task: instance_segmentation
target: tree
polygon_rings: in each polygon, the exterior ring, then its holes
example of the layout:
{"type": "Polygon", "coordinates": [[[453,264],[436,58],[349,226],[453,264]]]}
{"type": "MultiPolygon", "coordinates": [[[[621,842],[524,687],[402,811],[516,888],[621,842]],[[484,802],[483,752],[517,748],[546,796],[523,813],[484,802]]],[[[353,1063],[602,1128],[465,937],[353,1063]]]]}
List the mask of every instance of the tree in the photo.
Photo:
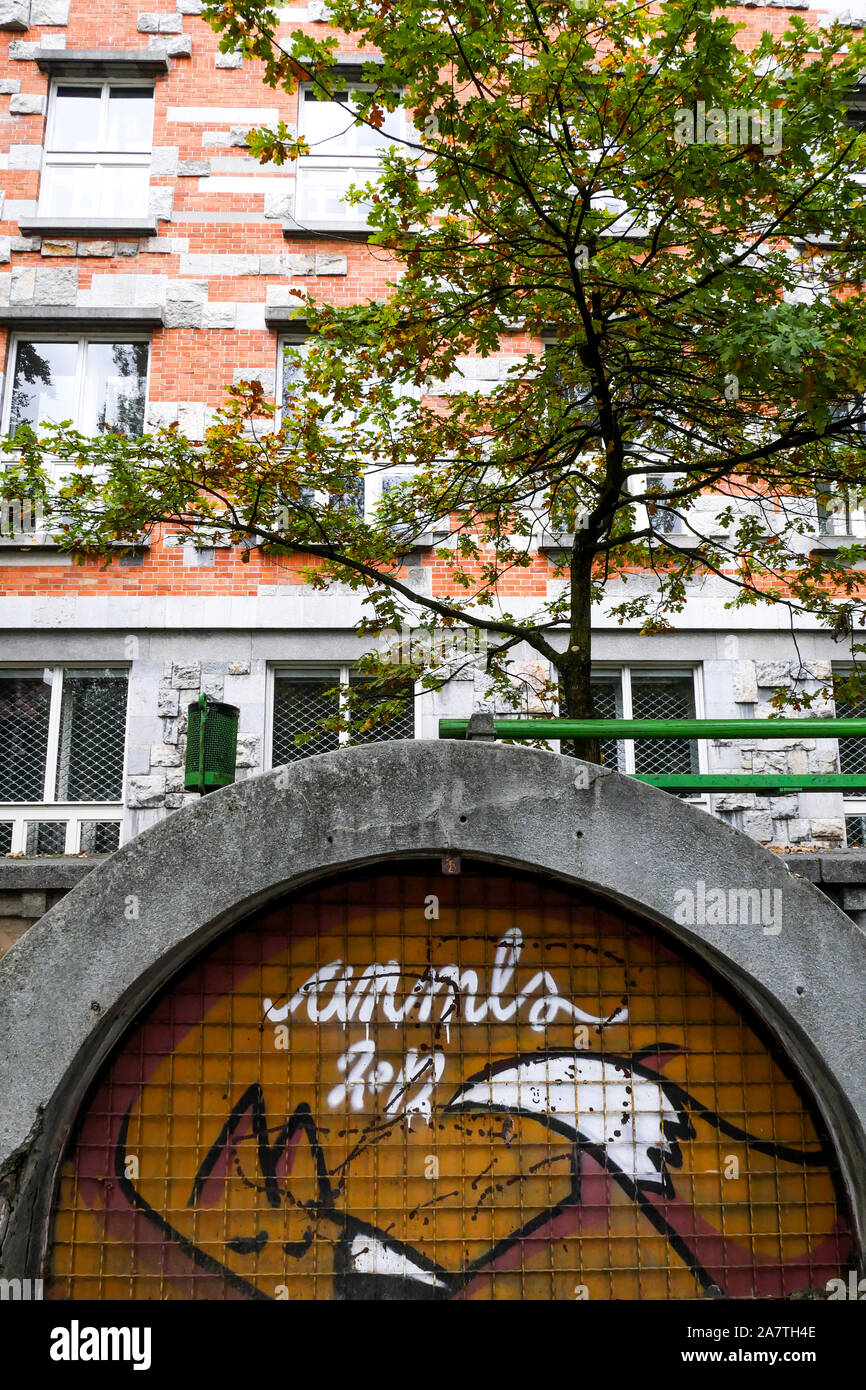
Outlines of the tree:
{"type": "MultiPolygon", "coordinates": [[[[314,583],[347,582],[366,599],[370,633],[414,621],[432,633],[453,627],[484,632],[491,680],[506,687],[509,660],[523,642],[551,666],[562,713],[591,716],[591,604],[600,602],[648,636],[665,630],[699,581],[726,591],[731,609],[769,602],[849,633],[863,618],[858,546],[815,551],[815,496],[832,508],[862,484],[866,329],[862,303],[866,231],[866,139],[847,119],[866,48],[837,24],[822,33],[794,14],[782,36],[766,33],[748,50],[737,25],[708,0],[672,0],[653,11],[616,0],[469,0],[456,12],[417,0],[333,0],[331,23],[381,54],[346,116],[379,130],[399,101],[413,114],[414,135],[388,142],[378,183],[351,195],[368,201],[373,244],[395,264],[387,300],[340,308],[306,300],[307,348],[297,353],[279,430],[259,388],[235,391],[201,447],[170,431],[132,441],[109,435],[94,443],[63,428],[39,439],[23,427],[16,486],[45,487],[45,450],[60,456],[71,473],[53,503],[63,507],[65,544],[98,549],[155,522],[172,522],[197,535],[222,526],[236,542],[309,557],[314,583]],[[553,584],[533,602],[506,599],[510,578],[528,576],[541,526],[558,538],[553,584]],[[433,594],[411,584],[401,563],[416,537],[438,529],[441,580],[433,594]],[[353,502],[364,476],[400,466],[407,473],[367,517],[353,502]],[[469,376],[476,363],[510,352],[508,373],[488,381],[469,376]]],[[[264,60],[266,82],[290,90],[301,78],[345,105],[333,59],[338,39],[296,31],[281,49],[276,14],[256,0],[226,0],[205,12],[229,47],[264,60]]],[[[249,136],[254,154],[280,164],[304,154],[304,140],[283,126],[249,136]]],[[[396,673],[385,652],[370,657],[368,672],[386,714],[396,673]]],[[[445,677],[421,652],[413,669],[429,685],[445,677]]]]}

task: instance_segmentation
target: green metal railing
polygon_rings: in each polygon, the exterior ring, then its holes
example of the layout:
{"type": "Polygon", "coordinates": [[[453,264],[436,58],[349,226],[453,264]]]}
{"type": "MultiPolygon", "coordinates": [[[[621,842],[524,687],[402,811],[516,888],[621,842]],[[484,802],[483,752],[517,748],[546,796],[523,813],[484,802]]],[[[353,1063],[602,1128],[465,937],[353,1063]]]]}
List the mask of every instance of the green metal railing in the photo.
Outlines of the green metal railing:
{"type": "MultiPolygon", "coordinates": [[[[571,719],[493,718],[493,732],[498,739],[535,739],[634,738],[740,740],[802,738],[866,738],[866,719],[847,718],[714,719],[571,719]]],[[[769,792],[817,791],[866,792],[866,774],[763,774],[728,772],[686,774],[634,774],[637,780],[667,790],[747,790],[769,792]]],[[[469,725],[469,719],[442,718],[439,722],[439,738],[465,738],[469,725]]]]}

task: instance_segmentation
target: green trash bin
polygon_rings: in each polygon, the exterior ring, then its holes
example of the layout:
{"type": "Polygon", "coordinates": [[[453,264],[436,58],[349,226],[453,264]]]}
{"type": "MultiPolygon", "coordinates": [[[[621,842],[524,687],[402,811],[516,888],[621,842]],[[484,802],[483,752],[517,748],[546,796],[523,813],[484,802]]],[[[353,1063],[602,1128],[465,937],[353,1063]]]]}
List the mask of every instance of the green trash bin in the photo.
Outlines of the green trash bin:
{"type": "Polygon", "coordinates": [[[235,782],[239,708],[215,700],[203,693],[197,701],[188,706],[188,718],[185,775],[185,791],[204,794],[235,782]]]}

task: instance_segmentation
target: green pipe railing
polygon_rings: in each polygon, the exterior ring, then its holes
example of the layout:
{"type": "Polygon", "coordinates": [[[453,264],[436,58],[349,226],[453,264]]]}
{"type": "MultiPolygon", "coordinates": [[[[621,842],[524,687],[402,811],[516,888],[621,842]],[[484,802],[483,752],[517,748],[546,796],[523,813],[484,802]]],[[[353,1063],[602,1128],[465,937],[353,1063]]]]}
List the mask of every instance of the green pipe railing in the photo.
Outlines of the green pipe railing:
{"type": "MultiPolygon", "coordinates": [[[[866,719],[846,718],[714,719],[545,719],[493,718],[494,737],[505,739],[545,739],[632,738],[741,740],[816,737],[840,739],[866,737],[866,719]]],[[[821,791],[866,792],[866,774],[763,774],[728,772],[686,774],[634,774],[637,780],[670,791],[750,790],[768,792],[821,791]]],[[[440,718],[439,738],[465,738],[469,725],[469,719],[440,718]]]]}
{"type": "MultiPolygon", "coordinates": [[[[803,737],[866,737],[866,719],[848,718],[734,719],[623,719],[511,718],[494,718],[494,730],[498,738],[621,738],[625,737],[737,739],[803,737]]],[[[439,738],[465,738],[469,719],[441,718],[439,724],[439,738]]]]}

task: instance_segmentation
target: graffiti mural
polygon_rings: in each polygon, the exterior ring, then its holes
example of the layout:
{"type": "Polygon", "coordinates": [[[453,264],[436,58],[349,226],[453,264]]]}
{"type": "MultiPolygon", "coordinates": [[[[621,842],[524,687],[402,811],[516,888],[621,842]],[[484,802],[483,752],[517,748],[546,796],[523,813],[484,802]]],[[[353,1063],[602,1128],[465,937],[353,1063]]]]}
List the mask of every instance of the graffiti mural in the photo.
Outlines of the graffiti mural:
{"type": "Polygon", "coordinates": [[[56,1200],[48,1295],[56,1298],[451,1299],[689,1299],[709,1296],[786,1297],[838,1278],[850,1261],[849,1228],[831,1149],[802,1089],[755,1020],[701,969],[641,924],[586,897],[524,876],[465,864],[460,875],[443,876],[428,866],[366,873],[309,890],[247,923],[209,949],[139,1019],[86,1102],[64,1159],[56,1200]]]}

